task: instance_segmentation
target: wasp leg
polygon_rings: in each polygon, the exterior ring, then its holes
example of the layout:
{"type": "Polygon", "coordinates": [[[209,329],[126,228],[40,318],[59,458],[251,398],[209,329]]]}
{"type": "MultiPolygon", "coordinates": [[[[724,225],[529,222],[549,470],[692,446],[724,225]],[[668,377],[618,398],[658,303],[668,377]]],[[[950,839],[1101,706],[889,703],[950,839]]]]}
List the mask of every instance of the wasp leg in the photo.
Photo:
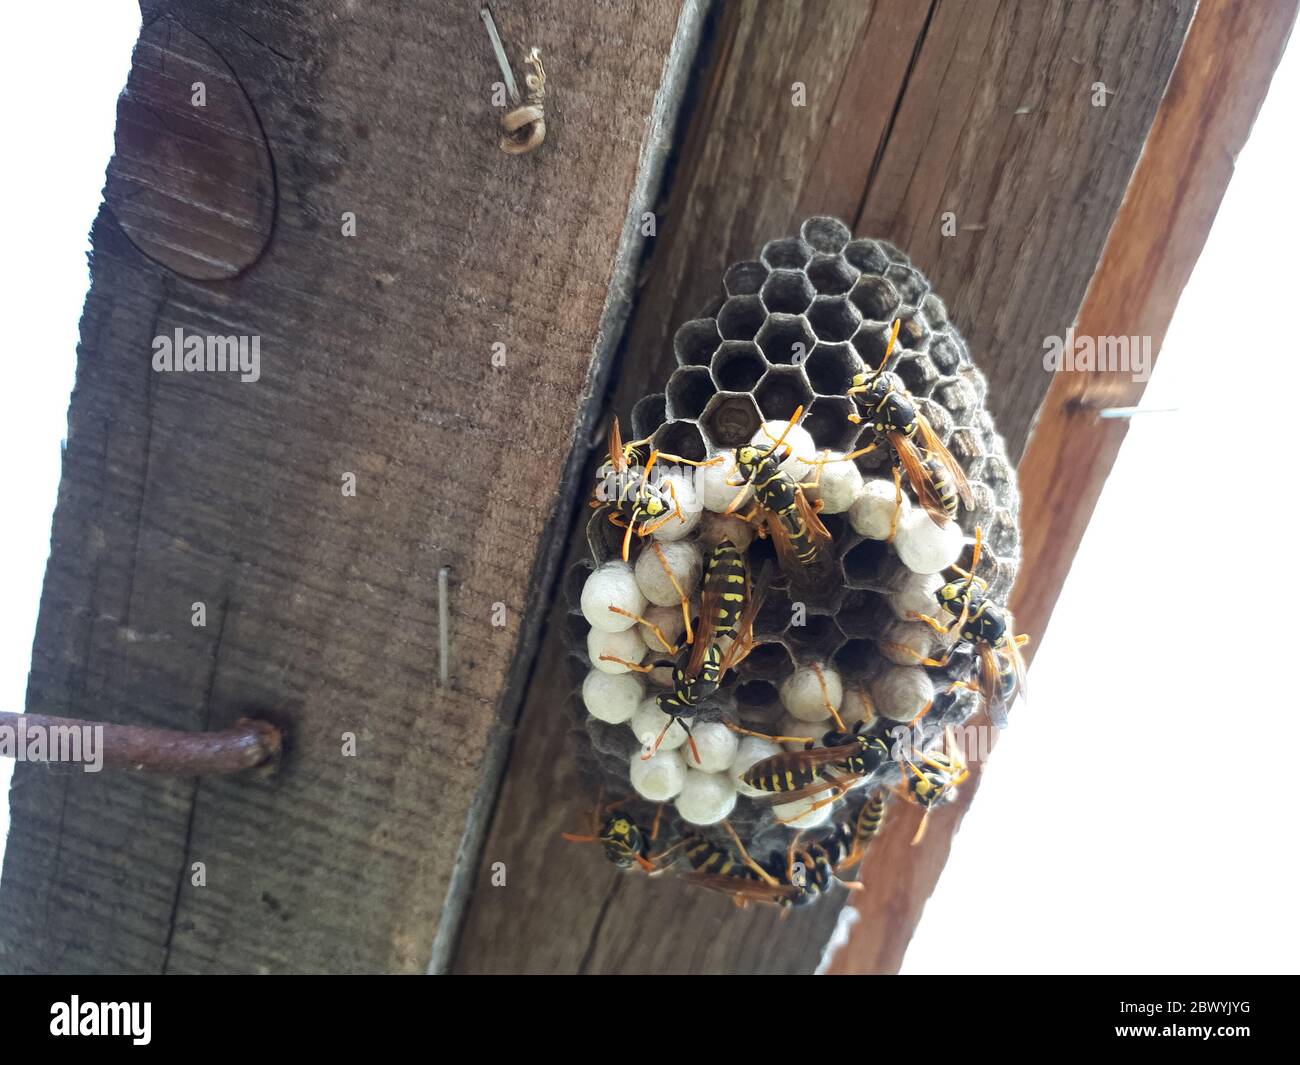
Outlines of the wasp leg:
{"type": "Polygon", "coordinates": [[[681,648],[675,646],[669,642],[660,628],[653,623],[641,616],[612,605],[607,608],[612,612],[630,618],[649,629],[662,646],[664,653],[674,655],[680,652],[681,648]]]}
{"type": "Polygon", "coordinates": [[[814,743],[814,737],[798,737],[774,735],[770,735],[751,730],[728,722],[724,722],[725,726],[730,730],[739,734],[751,736],[777,743],[795,742],[804,743],[814,743]]]}
{"type": "MultiPolygon", "coordinates": [[[[668,564],[667,559],[657,541],[651,545],[663,570],[667,576],[678,596],[682,611],[684,622],[685,640],[686,644],[692,644],[694,640],[690,619],[689,598],[681,587],[668,564]]],[[[655,628],[656,634],[662,643],[664,636],[655,628]]]]}
{"type": "Polygon", "coordinates": [[[850,786],[854,783],[854,778],[829,778],[828,786],[830,794],[790,818],[778,819],[777,824],[788,824],[837,801],[850,790],[850,786]]]}
{"type": "Polygon", "coordinates": [[[891,522],[890,531],[886,541],[890,544],[894,541],[902,508],[903,498],[900,470],[896,461],[892,470],[892,474],[895,486],[895,507],[891,522]]]}
{"type": "Polygon", "coordinates": [[[837,710],[832,704],[822,668],[820,663],[810,663],[809,668],[816,674],[821,690],[824,706],[829,712],[840,732],[846,732],[844,723],[837,710]]]}
{"type": "Polygon", "coordinates": [[[770,887],[780,887],[779,882],[758,864],[749,854],[743,843],[729,821],[723,820],[723,827],[730,836],[742,863],[770,887]]]}
{"type": "Polygon", "coordinates": [[[901,644],[887,641],[880,645],[892,651],[909,655],[915,658],[920,666],[936,668],[942,668],[946,666],[954,653],[950,651],[943,659],[938,660],[924,656],[914,649],[901,644]]]}
{"type": "Polygon", "coordinates": [[[634,663],[616,656],[608,655],[601,655],[599,660],[613,662],[622,665],[628,669],[636,672],[645,673],[651,672],[658,667],[658,663],[644,664],[634,663]]]}

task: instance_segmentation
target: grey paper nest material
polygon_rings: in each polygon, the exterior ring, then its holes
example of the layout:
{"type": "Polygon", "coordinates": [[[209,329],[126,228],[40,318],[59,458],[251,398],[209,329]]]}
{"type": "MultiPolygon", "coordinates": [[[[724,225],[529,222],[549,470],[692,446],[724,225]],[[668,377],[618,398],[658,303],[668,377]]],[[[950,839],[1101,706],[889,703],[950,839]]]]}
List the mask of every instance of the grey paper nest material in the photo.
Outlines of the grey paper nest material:
{"type": "MultiPolygon", "coordinates": [[[[750,442],[764,421],[787,419],[799,405],[807,410],[803,423],[818,447],[847,452],[871,442],[872,430],[849,422],[854,403],[846,396],[854,375],[879,367],[894,319],[901,321],[893,368],[969,479],[975,505],[956,518],[967,542],[961,562],[967,564],[976,526],[982,530],[983,550],[978,570],[994,600],[1004,603],[1016,576],[1020,550],[1016,477],[985,406],[987,386],[939,298],[902,252],[882,240],[856,239],[834,218],[806,220],[799,236],[770,241],[756,260],[737,263],[724,272],[722,295],[699,317],[680,326],[673,341],[678,365],[662,394],[646,396],[632,409],[631,434],[664,452],[699,461],[750,442]]],[[[820,661],[839,671],[846,692],[875,682],[892,664],[880,650],[882,635],[902,618],[898,595],[917,581],[887,542],[857,534],[846,513],[822,515],[833,537],[827,569],[811,588],[778,575],[755,624],[756,648],[727,679],[695,721],[726,719],[760,731],[780,731],[784,716],[777,689],[799,665],[820,661]],[[794,600],[807,606],[803,625],[792,624],[794,600]]],[[[627,724],[608,724],[588,715],[579,696],[575,706],[590,743],[582,758],[609,797],[630,796],[629,762],[641,746],[627,724]]],[[[591,569],[618,556],[619,534],[598,512],[587,529],[592,557],[568,573],[569,643],[578,683],[591,667],[586,648],[588,626],[579,608],[580,592],[591,569]]],[[[958,652],[943,670],[930,669],[937,698],[923,722],[928,743],[933,743],[945,724],[961,724],[977,707],[971,691],[944,692],[950,681],[971,675],[971,654],[958,652]]],[[[769,807],[741,796],[728,820],[758,855],[785,844],[791,830],[776,824],[769,807]]],[[[887,762],[869,782],[836,805],[835,820],[853,816],[874,783],[897,783],[898,767],[887,762]]],[[[868,480],[890,477],[890,451],[883,447],[854,461],[868,480]]],[[[664,808],[667,831],[694,831],[722,841],[718,832],[679,822],[670,804],[664,808]]],[[[756,540],[750,549],[751,564],[772,555],[767,541],[756,540]]]]}

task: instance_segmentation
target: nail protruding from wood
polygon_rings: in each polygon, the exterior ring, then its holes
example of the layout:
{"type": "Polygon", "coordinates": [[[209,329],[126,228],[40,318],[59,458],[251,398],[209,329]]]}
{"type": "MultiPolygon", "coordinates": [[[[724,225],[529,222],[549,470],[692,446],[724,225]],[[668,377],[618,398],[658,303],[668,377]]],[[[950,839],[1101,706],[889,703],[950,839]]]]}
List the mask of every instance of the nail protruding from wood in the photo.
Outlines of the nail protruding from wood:
{"type": "Polygon", "coordinates": [[[280,728],[264,720],[242,718],[226,730],[201,732],[125,725],[28,713],[0,712],[0,731],[10,731],[14,743],[0,745],[0,754],[27,759],[31,738],[43,733],[41,762],[62,760],[50,757],[61,737],[64,745],[74,729],[84,737],[88,728],[93,739],[73,745],[81,754],[82,765],[95,760],[102,768],[119,768],[182,776],[226,775],[263,767],[274,768],[280,760],[284,738],[280,728]]]}

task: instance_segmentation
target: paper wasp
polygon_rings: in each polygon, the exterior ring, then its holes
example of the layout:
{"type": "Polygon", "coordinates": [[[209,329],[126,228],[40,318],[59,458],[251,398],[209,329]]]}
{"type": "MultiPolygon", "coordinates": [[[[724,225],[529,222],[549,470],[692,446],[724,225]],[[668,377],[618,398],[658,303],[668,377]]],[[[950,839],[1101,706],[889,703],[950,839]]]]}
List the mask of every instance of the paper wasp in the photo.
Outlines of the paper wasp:
{"type": "MultiPolygon", "coordinates": [[[[735,449],[735,467],[742,480],[728,483],[735,487],[753,486],[755,503],[742,518],[750,522],[761,516],[763,529],[772,539],[783,569],[788,574],[794,574],[816,562],[822,549],[833,539],[818,516],[817,509],[809,500],[803,490],[816,487],[817,481],[799,482],[781,467],[791,451],[785,440],[790,428],[797,424],[804,410],[801,405],[795,411],[780,437],[772,438],[771,444],[747,444],[735,449]]],[[[740,492],[724,512],[729,515],[739,506],[744,493],[740,492]]]]}
{"type": "Polygon", "coordinates": [[[920,843],[926,830],[929,814],[934,807],[957,798],[957,787],[969,777],[969,770],[957,750],[953,730],[950,726],[944,730],[943,749],[928,752],[914,751],[915,759],[904,759],[900,767],[902,783],[898,793],[902,798],[921,807],[923,811],[922,818],[912,842],[914,846],[920,843]]]}
{"type": "Polygon", "coordinates": [[[618,801],[602,807],[603,791],[593,810],[589,834],[584,835],[561,833],[562,838],[568,841],[583,843],[594,842],[600,844],[607,860],[621,869],[638,868],[647,873],[652,873],[664,868],[663,859],[669,854],[683,846],[680,842],[656,855],[650,853],[651,846],[657,837],[662,813],[662,804],[657,808],[651,830],[645,831],[631,816],[616,812],[622,801],[618,801]]]}
{"type": "MultiPolygon", "coordinates": [[[[979,682],[957,681],[951,687],[968,687],[979,694],[993,724],[1000,729],[1007,725],[1009,706],[1025,688],[1025,662],[1019,649],[1029,641],[1028,635],[1014,635],[1012,614],[986,595],[988,583],[975,574],[981,551],[981,531],[977,526],[969,571],[953,565],[959,579],[944,584],[935,594],[939,605],[955,620],[948,625],[926,614],[913,615],[943,637],[948,650],[942,659],[918,658],[920,666],[945,667],[952,655],[952,647],[962,639],[972,644],[979,658],[979,682]]],[[[890,644],[894,648],[915,656],[915,652],[898,644],[890,644]]]]}
{"type": "Polygon", "coordinates": [[[847,394],[855,403],[855,411],[848,416],[853,423],[865,423],[877,437],[871,444],[834,461],[847,461],[871,452],[883,441],[891,447],[897,506],[889,538],[893,540],[902,499],[900,467],[920,503],[936,523],[941,525],[955,517],[958,501],[969,509],[973,506],[973,498],[965,474],[923,415],[917,411],[915,402],[897,375],[887,369],[899,330],[901,319],[895,319],[888,344],[877,369],[873,373],[856,375],[847,394]]]}
{"type": "MultiPolygon", "coordinates": [[[[839,871],[856,860],[852,847],[852,833],[846,825],[840,825],[824,839],[801,846],[798,833],[791,841],[786,853],[774,852],[764,864],[755,863],[732,831],[733,839],[742,857],[740,865],[728,857],[727,872],[697,872],[685,875],[685,879],[699,886],[726,894],[742,908],[750,901],[787,908],[807,905],[827,892],[832,882],[839,879],[839,871]]],[[[842,881],[849,888],[860,888],[856,882],[842,881]]]]}
{"type": "Polygon", "coordinates": [[[767,582],[767,572],[761,574],[756,585],[751,585],[740,554],[729,541],[723,540],[710,553],[710,564],[717,562],[706,575],[701,604],[700,629],[691,648],[672,648],[678,659],[639,664],[606,655],[601,657],[638,672],[649,672],[660,666],[672,666],[672,689],[658,694],[657,707],[670,718],[650,749],[641,756],[645,759],[652,757],[675,722],[681,722],[697,764],[701,760],[688,724],[703,702],[716,693],[727,672],[739,664],[753,648],[753,624],[763,599],[767,582]],[[733,578],[743,573],[743,591],[738,593],[733,578]]]}
{"type": "Polygon", "coordinates": [[[607,508],[610,523],[625,530],[621,548],[623,561],[628,561],[633,533],[642,538],[649,536],[673,519],[685,521],[672,481],[652,480],[651,471],[658,460],[674,465],[706,466],[718,461],[698,462],[649,448],[649,439],[623,443],[618,420],[613,417],[608,438],[608,462],[601,466],[589,505],[594,509],[607,508]]]}

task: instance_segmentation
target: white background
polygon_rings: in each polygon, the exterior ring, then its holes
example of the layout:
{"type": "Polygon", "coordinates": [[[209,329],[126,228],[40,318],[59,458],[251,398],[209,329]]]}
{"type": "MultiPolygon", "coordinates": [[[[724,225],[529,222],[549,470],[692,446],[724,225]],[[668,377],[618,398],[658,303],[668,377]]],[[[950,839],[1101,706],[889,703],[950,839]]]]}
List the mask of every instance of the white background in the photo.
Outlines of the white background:
{"type": "MultiPolygon", "coordinates": [[[[1179,411],[1137,417],[1033,665],[1030,702],[1003,738],[904,964],[904,972],[1228,972],[1297,970],[1295,748],[1291,739],[1300,705],[1288,665],[1297,654],[1290,582],[1297,567],[1294,403],[1300,392],[1295,323],[1300,235],[1295,203],[1300,62],[1294,47],[1286,57],[1174,322],[1144,404],[1179,411]]],[[[16,150],[0,174],[5,212],[6,363],[18,371],[0,393],[0,453],[8,456],[0,554],[8,563],[0,621],[0,707],[21,709],[58,476],[80,311],[88,281],[85,254],[112,144],[115,109],[139,23],[133,0],[88,0],[80,3],[21,5],[7,15],[10,41],[59,40],[58,62],[38,47],[13,47],[0,67],[6,143],[16,150]]],[[[7,802],[0,802],[0,842],[7,829],[7,802]]],[[[0,759],[0,784],[7,792],[8,766],[0,759]]]]}

